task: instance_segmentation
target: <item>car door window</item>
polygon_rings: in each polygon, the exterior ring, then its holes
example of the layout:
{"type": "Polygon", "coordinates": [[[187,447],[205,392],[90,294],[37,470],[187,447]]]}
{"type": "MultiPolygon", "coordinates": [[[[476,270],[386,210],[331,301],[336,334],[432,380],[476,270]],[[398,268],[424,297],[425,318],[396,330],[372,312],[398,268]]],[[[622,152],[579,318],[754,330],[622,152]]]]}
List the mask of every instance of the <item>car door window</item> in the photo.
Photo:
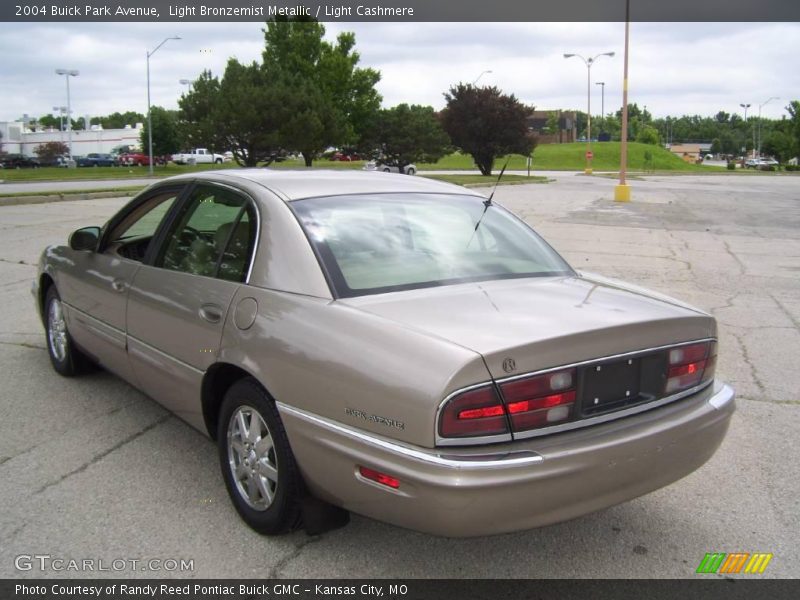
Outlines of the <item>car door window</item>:
{"type": "Polygon", "coordinates": [[[155,265],[166,269],[199,275],[219,278],[231,281],[244,281],[255,237],[255,224],[250,203],[243,196],[225,188],[201,185],[194,190],[189,200],[181,210],[166,237],[165,243],[155,265]]]}
{"type": "Polygon", "coordinates": [[[141,203],[132,210],[113,226],[107,237],[107,251],[115,253],[127,258],[141,262],[144,258],[151,242],[158,228],[179,195],[181,190],[172,189],[157,194],[141,203]]]}

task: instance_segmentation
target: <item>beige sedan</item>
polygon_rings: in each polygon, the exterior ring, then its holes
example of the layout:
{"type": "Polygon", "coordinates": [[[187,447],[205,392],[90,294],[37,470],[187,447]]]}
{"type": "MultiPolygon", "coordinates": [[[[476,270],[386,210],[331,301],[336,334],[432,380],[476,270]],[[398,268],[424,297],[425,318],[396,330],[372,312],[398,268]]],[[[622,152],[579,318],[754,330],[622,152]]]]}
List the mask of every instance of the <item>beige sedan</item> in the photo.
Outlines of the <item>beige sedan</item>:
{"type": "Polygon", "coordinates": [[[347,510],[420,531],[459,537],[515,531],[561,521],[629,500],[680,479],[705,463],[721,443],[734,410],[734,391],[714,378],[717,327],[714,318],[675,299],[574,270],[527,225],[488,198],[462,188],[421,178],[379,173],[282,171],[257,169],[185,175],[160,181],[137,196],[105,225],[74,231],[67,246],[50,246],[43,253],[33,291],[46,330],[50,361],[58,372],[69,377],[97,364],[112,371],[217,441],[223,478],[235,508],[248,525],[265,534],[286,532],[302,524],[315,531],[337,523],[347,510]]]}

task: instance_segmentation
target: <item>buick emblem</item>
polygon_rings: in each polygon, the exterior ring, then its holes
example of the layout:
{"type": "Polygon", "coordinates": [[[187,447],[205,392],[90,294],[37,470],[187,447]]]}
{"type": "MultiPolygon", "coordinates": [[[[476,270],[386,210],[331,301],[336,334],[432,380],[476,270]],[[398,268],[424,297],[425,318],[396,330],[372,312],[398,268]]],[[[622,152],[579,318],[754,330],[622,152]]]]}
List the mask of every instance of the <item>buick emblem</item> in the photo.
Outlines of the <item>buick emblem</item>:
{"type": "Polygon", "coordinates": [[[506,373],[510,373],[516,370],[516,365],[514,359],[509,357],[503,360],[502,367],[506,373]]]}

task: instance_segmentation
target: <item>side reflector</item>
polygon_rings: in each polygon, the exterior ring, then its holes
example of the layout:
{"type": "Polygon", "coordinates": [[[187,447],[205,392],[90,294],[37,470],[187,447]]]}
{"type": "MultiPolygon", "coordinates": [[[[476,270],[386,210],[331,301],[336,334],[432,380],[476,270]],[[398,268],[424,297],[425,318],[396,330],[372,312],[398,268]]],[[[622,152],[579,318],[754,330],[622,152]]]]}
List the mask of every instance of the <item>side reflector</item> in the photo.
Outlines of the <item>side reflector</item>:
{"type": "Polygon", "coordinates": [[[372,481],[374,481],[380,484],[394,489],[398,489],[400,485],[399,480],[389,475],[377,471],[363,466],[359,466],[359,472],[361,476],[372,481]]]}

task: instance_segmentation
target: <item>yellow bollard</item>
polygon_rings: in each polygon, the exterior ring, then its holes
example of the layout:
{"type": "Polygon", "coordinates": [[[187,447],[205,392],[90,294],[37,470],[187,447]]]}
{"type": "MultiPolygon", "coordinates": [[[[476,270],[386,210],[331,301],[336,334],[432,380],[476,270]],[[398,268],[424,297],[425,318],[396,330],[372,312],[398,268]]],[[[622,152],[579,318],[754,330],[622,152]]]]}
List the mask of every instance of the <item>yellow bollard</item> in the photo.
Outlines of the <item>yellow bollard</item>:
{"type": "Polygon", "coordinates": [[[615,186],[614,193],[614,200],[618,202],[629,202],[631,198],[631,194],[630,185],[626,184],[619,184],[615,186]]]}

